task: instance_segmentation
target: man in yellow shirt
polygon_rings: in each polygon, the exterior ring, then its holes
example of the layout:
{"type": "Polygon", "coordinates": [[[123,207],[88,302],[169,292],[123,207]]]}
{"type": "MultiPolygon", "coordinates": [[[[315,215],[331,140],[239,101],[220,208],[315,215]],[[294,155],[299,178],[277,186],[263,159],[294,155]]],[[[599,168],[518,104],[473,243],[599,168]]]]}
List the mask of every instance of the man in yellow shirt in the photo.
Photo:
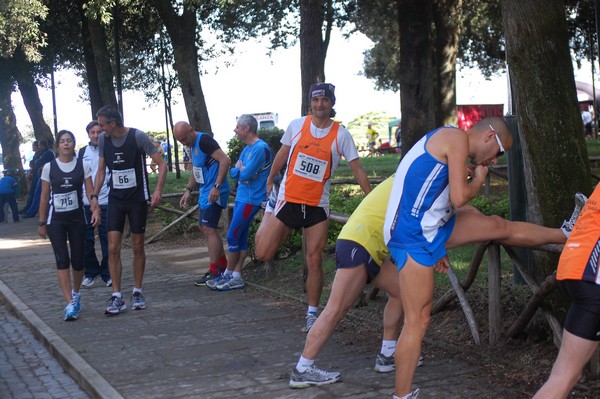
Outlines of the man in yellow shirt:
{"type": "MultiPolygon", "coordinates": [[[[291,372],[289,384],[291,388],[303,388],[334,383],[341,379],[341,374],[320,369],[314,363],[316,358],[333,333],[336,326],[341,321],[367,283],[388,292],[388,299],[383,316],[383,339],[381,349],[376,359],[375,372],[391,372],[395,370],[395,357],[396,343],[403,318],[403,310],[397,268],[390,260],[389,253],[384,241],[383,230],[386,208],[383,204],[387,204],[390,197],[394,179],[393,175],[372,190],[359,205],[348,220],[339,235],[336,244],[336,273],[327,305],[315,322],[308,334],[303,352],[296,366],[291,372]]],[[[456,224],[446,245],[448,249],[480,242],[495,241],[503,244],[524,247],[533,247],[549,243],[564,244],[583,204],[579,201],[570,220],[564,224],[565,230],[558,228],[549,228],[529,223],[508,221],[499,216],[486,216],[473,207],[466,205],[456,210],[456,224]]],[[[422,359],[418,359],[417,366],[422,365],[422,359]]]]}

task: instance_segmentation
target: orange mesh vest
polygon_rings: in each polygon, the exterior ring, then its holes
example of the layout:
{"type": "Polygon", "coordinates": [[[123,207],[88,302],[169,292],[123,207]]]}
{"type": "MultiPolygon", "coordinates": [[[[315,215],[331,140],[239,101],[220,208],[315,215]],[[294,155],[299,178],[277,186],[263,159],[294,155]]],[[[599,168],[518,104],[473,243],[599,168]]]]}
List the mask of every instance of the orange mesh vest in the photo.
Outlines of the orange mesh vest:
{"type": "Polygon", "coordinates": [[[331,174],[332,152],[332,146],[337,137],[340,123],[334,122],[328,134],[321,138],[315,138],[310,131],[312,116],[307,116],[299,133],[301,137],[292,151],[286,172],[285,198],[287,202],[318,206],[322,197],[325,185],[331,174]]]}
{"type": "Polygon", "coordinates": [[[594,282],[600,284],[599,276],[600,256],[600,186],[598,186],[591,195],[583,209],[564,247],[559,261],[556,280],[582,280],[594,282]]]}

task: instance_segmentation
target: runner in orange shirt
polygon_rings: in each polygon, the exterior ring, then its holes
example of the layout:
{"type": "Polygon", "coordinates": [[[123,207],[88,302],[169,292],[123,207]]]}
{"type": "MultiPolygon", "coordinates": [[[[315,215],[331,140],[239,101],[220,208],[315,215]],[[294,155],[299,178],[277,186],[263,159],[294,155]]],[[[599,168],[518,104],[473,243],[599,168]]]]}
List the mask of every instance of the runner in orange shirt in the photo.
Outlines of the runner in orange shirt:
{"type": "Polygon", "coordinates": [[[267,181],[267,192],[271,192],[274,178],[287,162],[287,167],[281,183],[273,214],[264,224],[260,234],[256,239],[255,253],[258,259],[265,261],[273,258],[281,241],[292,228],[303,228],[306,240],[306,259],[308,274],[306,283],[308,302],[305,331],[309,331],[316,319],[323,285],[322,254],[326,244],[328,228],[330,178],[334,173],[342,157],[347,161],[357,182],[367,195],[372,189],[360,162],[357,150],[351,135],[343,126],[333,120],[333,106],[335,102],[334,86],[327,83],[315,83],[309,91],[312,114],[295,120],[291,122],[281,140],[282,145],[274,160],[270,175],[267,181]]]}
{"type": "Polygon", "coordinates": [[[556,278],[559,288],[570,296],[572,302],[566,316],[560,350],[548,379],[536,394],[533,399],[560,398],[567,398],[571,390],[581,377],[583,368],[588,362],[597,348],[600,341],[600,279],[599,272],[600,238],[600,185],[598,185],[584,207],[563,249],[559,262],[556,278]]]}

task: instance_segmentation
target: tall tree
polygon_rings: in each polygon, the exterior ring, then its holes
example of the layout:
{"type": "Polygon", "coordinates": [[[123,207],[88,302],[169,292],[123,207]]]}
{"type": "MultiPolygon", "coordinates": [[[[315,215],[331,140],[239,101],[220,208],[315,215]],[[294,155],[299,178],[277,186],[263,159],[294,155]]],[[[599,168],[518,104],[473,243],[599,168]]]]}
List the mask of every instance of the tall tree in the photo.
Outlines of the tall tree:
{"type": "Polygon", "coordinates": [[[402,119],[401,123],[402,135],[402,150],[405,154],[422,136],[436,126],[435,109],[435,91],[434,57],[432,49],[435,48],[432,32],[433,6],[429,1],[424,3],[418,0],[397,0],[398,7],[400,43],[399,77],[402,119]]]}
{"type": "MultiPolygon", "coordinates": [[[[500,0],[505,35],[507,59],[510,70],[510,79],[516,107],[521,140],[523,162],[525,166],[525,183],[528,195],[528,220],[535,223],[553,226],[559,225],[572,204],[574,192],[581,191],[589,194],[591,190],[591,175],[577,100],[572,63],[569,50],[564,2],[560,0],[500,0]]],[[[544,277],[552,271],[553,264],[537,270],[544,277]]]]}
{"type": "Polygon", "coordinates": [[[41,1],[27,0],[6,0],[0,3],[0,72],[0,122],[0,142],[4,160],[5,168],[12,168],[20,170],[22,175],[22,166],[19,148],[21,135],[16,125],[16,120],[11,101],[11,95],[15,87],[15,71],[19,70],[19,60],[36,61],[41,59],[39,51],[45,44],[45,37],[39,27],[39,22],[47,16],[47,8],[41,1]]]}
{"type": "Polygon", "coordinates": [[[365,75],[375,80],[377,88],[384,89],[400,90],[403,138],[402,149],[405,153],[428,131],[436,126],[451,124],[456,124],[456,61],[462,17],[462,0],[438,0],[430,2],[421,2],[410,0],[399,0],[392,2],[383,0],[371,1],[357,1],[358,6],[354,20],[359,30],[364,33],[375,42],[374,47],[365,53],[365,75]]]}
{"type": "Polygon", "coordinates": [[[301,110],[301,115],[307,115],[310,105],[307,94],[310,87],[313,83],[325,81],[325,63],[326,55],[330,39],[333,22],[333,9],[332,0],[323,1],[319,0],[300,0],[300,47],[301,91],[302,95],[301,110]]]}
{"type": "Polygon", "coordinates": [[[195,128],[207,132],[212,132],[210,121],[199,74],[198,49],[196,38],[197,32],[197,6],[190,1],[183,2],[183,12],[179,13],[170,0],[151,0],[166,28],[172,43],[175,62],[174,68],[177,72],[181,86],[185,105],[190,124],[195,128]]]}

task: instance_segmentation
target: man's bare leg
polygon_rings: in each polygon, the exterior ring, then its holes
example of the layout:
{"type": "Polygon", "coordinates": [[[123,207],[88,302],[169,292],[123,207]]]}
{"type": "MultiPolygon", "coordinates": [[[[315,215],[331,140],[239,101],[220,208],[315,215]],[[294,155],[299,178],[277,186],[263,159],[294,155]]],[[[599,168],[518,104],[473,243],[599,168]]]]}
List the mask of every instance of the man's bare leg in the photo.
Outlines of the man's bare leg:
{"type": "Polygon", "coordinates": [[[483,214],[475,208],[470,206],[466,206],[456,210],[456,220],[454,228],[450,237],[446,244],[447,249],[453,248],[474,243],[489,241],[496,241],[506,245],[521,247],[533,247],[545,244],[562,244],[566,242],[566,237],[560,228],[550,228],[530,223],[509,221],[499,216],[487,216],[483,214]]]}
{"type": "Polygon", "coordinates": [[[224,256],[223,243],[221,237],[218,233],[216,229],[203,225],[202,230],[204,234],[207,239],[207,243],[209,255],[209,260],[211,264],[217,264],[220,258],[224,256]]]}
{"type": "Polygon", "coordinates": [[[401,397],[411,392],[413,379],[421,352],[422,342],[430,321],[434,284],[433,267],[427,267],[419,264],[409,256],[406,263],[399,273],[399,281],[400,291],[405,317],[404,325],[398,341],[395,356],[396,372],[395,395],[401,397]]]}
{"type": "Polygon", "coordinates": [[[567,398],[571,390],[581,377],[582,371],[598,346],[599,341],[592,341],[578,337],[563,329],[563,334],[561,346],[558,356],[553,366],[550,376],[546,382],[535,395],[532,399],[556,399],[567,398]]]}
{"type": "Polygon", "coordinates": [[[383,340],[397,340],[404,317],[404,315],[398,279],[398,271],[395,265],[386,259],[382,264],[380,272],[372,281],[372,285],[385,291],[388,295],[388,300],[385,307],[383,315],[383,340]]]}
{"type": "Polygon", "coordinates": [[[122,274],[121,259],[121,242],[123,233],[118,231],[108,231],[109,256],[108,263],[110,275],[112,279],[112,289],[113,293],[117,292],[121,292],[121,278],[122,274]]]}
{"type": "Polygon", "coordinates": [[[328,226],[328,219],[313,226],[303,229],[306,236],[306,262],[308,271],[308,275],[306,284],[307,292],[307,297],[309,306],[318,307],[320,300],[322,291],[323,283],[322,256],[327,240],[328,226]]]}
{"type": "Polygon", "coordinates": [[[137,234],[132,233],[131,235],[133,255],[134,288],[142,288],[143,277],[145,269],[145,264],[146,256],[145,258],[144,239],[145,234],[141,233],[137,234]]]}
{"type": "Polygon", "coordinates": [[[260,226],[261,234],[255,237],[255,254],[258,260],[263,261],[268,261],[274,258],[276,252],[283,238],[288,234],[290,229],[274,215],[273,215],[260,226]]]}
{"type": "Polygon", "coordinates": [[[343,318],[362,290],[366,283],[367,275],[364,265],[360,265],[355,267],[338,269],[335,274],[330,297],[323,311],[318,317],[308,334],[302,356],[307,359],[315,360],[325,344],[330,338],[335,328],[343,318]]]}

